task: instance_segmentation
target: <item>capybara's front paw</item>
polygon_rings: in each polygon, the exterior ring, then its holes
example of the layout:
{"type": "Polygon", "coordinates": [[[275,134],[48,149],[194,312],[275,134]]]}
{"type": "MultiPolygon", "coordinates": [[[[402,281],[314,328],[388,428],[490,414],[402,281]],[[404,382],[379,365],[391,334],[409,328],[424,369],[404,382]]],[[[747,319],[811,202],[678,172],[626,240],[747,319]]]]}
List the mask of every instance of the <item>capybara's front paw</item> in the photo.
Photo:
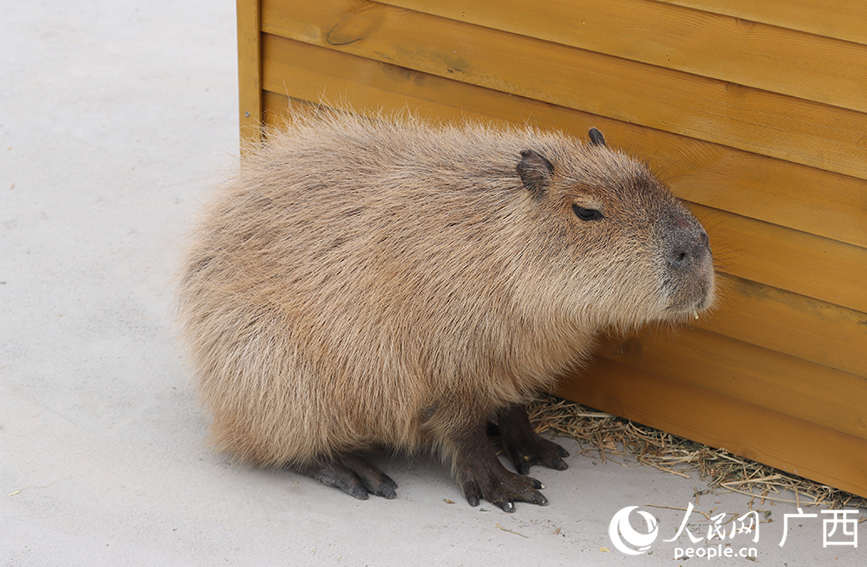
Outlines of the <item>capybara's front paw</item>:
{"type": "Polygon", "coordinates": [[[462,489],[468,502],[472,506],[478,506],[483,499],[509,513],[515,512],[515,502],[526,502],[542,506],[547,505],[548,501],[538,490],[545,487],[537,480],[527,476],[515,474],[507,470],[497,461],[497,466],[491,467],[484,470],[464,471],[459,478],[462,489]]]}

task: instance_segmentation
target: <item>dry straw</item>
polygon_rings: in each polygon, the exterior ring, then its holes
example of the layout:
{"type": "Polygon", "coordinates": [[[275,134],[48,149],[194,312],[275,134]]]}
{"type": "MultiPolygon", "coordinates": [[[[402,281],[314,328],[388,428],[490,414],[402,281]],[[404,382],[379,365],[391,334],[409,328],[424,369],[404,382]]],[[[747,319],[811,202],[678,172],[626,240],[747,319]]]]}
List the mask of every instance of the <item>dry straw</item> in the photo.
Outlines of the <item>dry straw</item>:
{"type": "Polygon", "coordinates": [[[702,479],[708,482],[711,490],[722,490],[745,494],[757,499],[788,502],[801,506],[826,506],[832,509],[867,507],[867,502],[864,498],[811,481],[735,455],[723,449],[716,449],[565,400],[552,396],[543,396],[529,406],[528,411],[537,432],[576,439],[583,448],[582,454],[596,451],[602,463],[613,457],[632,457],[640,464],[688,478],[688,473],[697,471],[702,479]]]}

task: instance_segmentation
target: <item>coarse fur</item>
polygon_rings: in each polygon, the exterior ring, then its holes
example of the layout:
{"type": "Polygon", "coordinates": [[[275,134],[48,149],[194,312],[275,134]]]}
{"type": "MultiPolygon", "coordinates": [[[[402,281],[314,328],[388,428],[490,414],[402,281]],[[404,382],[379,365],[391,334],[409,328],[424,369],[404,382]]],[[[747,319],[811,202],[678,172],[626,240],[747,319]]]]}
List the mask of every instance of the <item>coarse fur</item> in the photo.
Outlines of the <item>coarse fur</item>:
{"type": "Polygon", "coordinates": [[[650,321],[676,321],[710,305],[714,294],[713,267],[705,233],[698,222],[641,163],[594,140],[590,143],[529,127],[495,127],[474,123],[432,125],[414,116],[359,117],[347,112],[321,111],[311,118],[296,117],[280,131],[268,132],[268,142],[244,154],[239,173],[220,188],[206,208],[184,258],[178,294],[179,313],[204,404],[213,415],[212,435],[219,448],[258,465],[303,467],[376,445],[411,451],[432,448],[455,465],[466,432],[502,408],[520,404],[587,357],[597,333],[631,329],[650,321]],[[577,212],[590,211],[597,217],[582,221],[577,212]]]}

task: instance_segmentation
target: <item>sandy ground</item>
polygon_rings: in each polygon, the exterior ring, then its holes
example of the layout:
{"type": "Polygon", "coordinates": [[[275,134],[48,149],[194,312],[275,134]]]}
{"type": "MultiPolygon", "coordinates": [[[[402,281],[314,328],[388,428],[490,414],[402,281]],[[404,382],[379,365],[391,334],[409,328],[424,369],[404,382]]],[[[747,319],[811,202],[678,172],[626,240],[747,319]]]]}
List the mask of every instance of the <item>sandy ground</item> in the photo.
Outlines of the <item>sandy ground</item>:
{"type": "Polygon", "coordinates": [[[582,455],[576,443],[563,441],[572,452],[569,471],[537,470],[551,504],[543,508],[522,504],[512,516],[486,505],[469,508],[442,466],[429,460],[380,455],[377,462],[400,484],[398,499],[358,501],[303,477],[233,465],[204,444],[207,420],[197,407],[171,321],[169,276],[190,219],[221,170],[233,167],[238,152],[234,4],[230,0],[142,1],[10,2],[0,20],[0,486],[0,564],[34,566],[197,565],[693,565],[701,562],[776,565],[864,565],[867,557],[841,522],[833,537],[849,545],[823,545],[823,521],[834,517],[815,507],[803,511],[817,516],[790,519],[786,544],[780,547],[785,515],[797,513],[793,503],[753,502],[761,522],[758,535],[736,532],[745,521],[731,520],[750,511],[749,497],[728,494],[694,496],[704,482],[582,455]],[[648,512],[656,523],[656,540],[638,559],[618,550],[607,533],[616,511],[638,505],[628,520],[639,534],[651,531],[639,512],[648,512]],[[706,541],[712,518],[721,513],[725,538],[706,541]],[[753,547],[755,559],[709,557],[753,547]],[[695,506],[685,529],[703,541],[692,544],[686,531],[678,532],[690,502],[695,506]],[[702,557],[675,560],[676,548],[689,548],[702,557]]]}

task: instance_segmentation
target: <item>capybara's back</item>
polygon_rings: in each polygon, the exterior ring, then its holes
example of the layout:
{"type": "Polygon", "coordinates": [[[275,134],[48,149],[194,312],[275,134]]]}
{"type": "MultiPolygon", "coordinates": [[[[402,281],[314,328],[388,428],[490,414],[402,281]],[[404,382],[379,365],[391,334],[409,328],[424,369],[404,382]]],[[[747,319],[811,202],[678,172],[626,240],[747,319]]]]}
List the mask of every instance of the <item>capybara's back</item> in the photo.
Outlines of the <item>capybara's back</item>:
{"type": "Polygon", "coordinates": [[[601,133],[591,130],[591,144],[531,128],[431,125],[411,116],[356,117],[346,112],[322,112],[310,119],[297,118],[282,131],[269,132],[268,143],[245,154],[238,174],[219,189],[206,209],[184,259],[178,309],[203,400],[213,417],[212,434],[219,447],[242,459],[265,465],[289,467],[364,498],[368,492],[394,497],[394,482],[354,453],[376,445],[408,450],[433,448],[449,461],[470,503],[484,498],[511,512],[514,500],[544,503],[537,481],[504,470],[484,436],[488,419],[499,423],[507,451],[524,474],[530,463],[565,468],[562,449],[530,431],[519,406],[568,368],[582,363],[598,331],[628,329],[653,320],[677,320],[707,307],[713,298],[714,276],[707,236],[697,221],[642,164],[605,146],[601,133]]]}

